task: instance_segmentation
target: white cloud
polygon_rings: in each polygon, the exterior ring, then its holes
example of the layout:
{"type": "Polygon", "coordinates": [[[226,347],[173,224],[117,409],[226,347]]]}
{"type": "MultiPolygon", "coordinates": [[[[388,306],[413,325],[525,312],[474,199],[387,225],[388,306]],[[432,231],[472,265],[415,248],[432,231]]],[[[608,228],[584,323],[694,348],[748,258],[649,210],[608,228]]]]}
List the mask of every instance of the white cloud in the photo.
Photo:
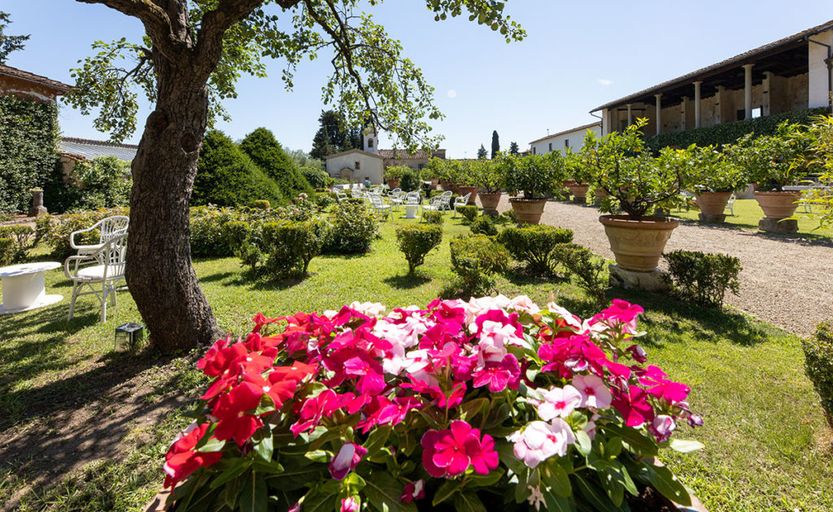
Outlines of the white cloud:
{"type": "Polygon", "coordinates": [[[597,79],[597,81],[600,85],[605,86],[609,86],[613,84],[613,81],[609,79],[605,79],[599,78],[601,79],[597,79]]]}
{"type": "Polygon", "coordinates": [[[449,89],[447,92],[447,97],[450,98],[456,98],[457,96],[457,91],[454,89],[449,89]]]}

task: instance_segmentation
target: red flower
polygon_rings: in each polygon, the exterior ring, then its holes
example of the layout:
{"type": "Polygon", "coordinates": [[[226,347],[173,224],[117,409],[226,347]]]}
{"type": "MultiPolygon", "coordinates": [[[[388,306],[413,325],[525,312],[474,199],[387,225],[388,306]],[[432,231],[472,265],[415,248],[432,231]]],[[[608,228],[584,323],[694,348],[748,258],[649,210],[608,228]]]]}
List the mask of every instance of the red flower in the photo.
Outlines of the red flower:
{"type": "Polygon", "coordinates": [[[361,460],[367,453],[367,449],[360,445],[352,443],[345,443],[327,466],[333,479],[340,480],[345,478],[350,471],[354,470],[361,460]]]}
{"type": "Polygon", "coordinates": [[[260,332],[263,326],[277,322],[282,319],[280,317],[274,318],[270,318],[266,317],[259,311],[251,320],[256,324],[252,332],[256,333],[260,332]]]}
{"type": "Polygon", "coordinates": [[[437,478],[461,475],[472,465],[478,474],[486,474],[498,467],[498,455],[494,448],[494,439],[488,435],[483,436],[482,441],[480,430],[471,427],[466,421],[456,420],[450,424],[450,429],[441,431],[429,430],[423,435],[421,442],[423,450],[422,458],[425,469],[432,476],[437,478]]]}
{"type": "Polygon", "coordinates": [[[222,452],[196,452],[196,447],[206,434],[210,424],[206,423],[201,425],[192,424],[170,447],[167,453],[164,468],[166,474],[164,486],[173,488],[178,482],[183,480],[199,468],[212,466],[222,458],[222,452]]]}
{"type": "Polygon", "coordinates": [[[251,413],[260,405],[263,392],[262,388],[248,381],[244,381],[237,385],[228,393],[220,396],[211,413],[218,418],[217,425],[214,435],[218,440],[226,440],[233,439],[240,446],[250,439],[257,429],[262,425],[262,421],[251,413]]]}
{"type": "Polygon", "coordinates": [[[624,391],[616,391],[614,387],[614,397],[612,401],[612,406],[624,417],[626,427],[641,427],[644,423],[652,421],[654,416],[653,408],[647,400],[647,396],[644,390],[636,386],[631,386],[624,391]]]}
{"type": "MultiPolygon", "coordinates": [[[[317,426],[323,417],[328,417],[343,406],[343,402],[345,397],[341,397],[331,390],[327,389],[316,396],[305,401],[300,409],[298,421],[290,426],[290,429],[296,437],[303,432],[312,429],[317,426]]],[[[353,398],[351,394],[349,398],[353,398]]]]}

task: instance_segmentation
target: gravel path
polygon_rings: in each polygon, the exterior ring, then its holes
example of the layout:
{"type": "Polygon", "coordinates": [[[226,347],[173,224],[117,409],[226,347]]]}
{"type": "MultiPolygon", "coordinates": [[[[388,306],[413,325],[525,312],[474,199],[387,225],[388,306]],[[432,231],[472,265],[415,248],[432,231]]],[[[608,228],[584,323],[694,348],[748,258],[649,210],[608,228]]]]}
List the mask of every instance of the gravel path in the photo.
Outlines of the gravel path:
{"type": "MultiPolygon", "coordinates": [[[[682,249],[725,253],[738,257],[743,265],[740,296],[727,293],[727,302],[751,314],[802,336],[810,335],[815,329],[816,324],[824,320],[833,320],[833,243],[803,240],[798,238],[768,236],[755,232],[731,228],[709,227],[693,223],[680,225],[669,240],[666,250],[682,249]]],[[[598,221],[599,211],[594,208],[555,202],[548,202],[541,222],[574,230],[574,241],[609,259],[613,259],[603,227],[598,221]]],[[[499,208],[502,211],[511,207],[504,195],[499,208]]]]}

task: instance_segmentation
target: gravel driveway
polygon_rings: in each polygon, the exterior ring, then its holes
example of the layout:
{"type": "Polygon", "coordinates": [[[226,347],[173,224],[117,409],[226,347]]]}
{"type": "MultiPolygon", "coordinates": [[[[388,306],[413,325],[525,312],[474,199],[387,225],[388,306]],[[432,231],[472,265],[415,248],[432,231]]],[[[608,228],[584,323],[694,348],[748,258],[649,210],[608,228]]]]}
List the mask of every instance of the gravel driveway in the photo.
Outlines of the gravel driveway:
{"type": "MultiPolygon", "coordinates": [[[[794,238],[769,236],[741,229],[701,226],[693,223],[680,225],[669,240],[666,250],[682,249],[725,253],[738,257],[743,266],[740,295],[727,294],[727,302],[751,314],[802,336],[807,336],[814,332],[816,324],[824,320],[833,320],[833,242],[810,241],[794,238]]],[[[574,241],[609,259],[613,259],[603,227],[598,221],[599,211],[594,208],[555,202],[548,202],[541,222],[574,230],[574,241]]],[[[501,211],[511,208],[505,195],[499,207],[501,211]]]]}

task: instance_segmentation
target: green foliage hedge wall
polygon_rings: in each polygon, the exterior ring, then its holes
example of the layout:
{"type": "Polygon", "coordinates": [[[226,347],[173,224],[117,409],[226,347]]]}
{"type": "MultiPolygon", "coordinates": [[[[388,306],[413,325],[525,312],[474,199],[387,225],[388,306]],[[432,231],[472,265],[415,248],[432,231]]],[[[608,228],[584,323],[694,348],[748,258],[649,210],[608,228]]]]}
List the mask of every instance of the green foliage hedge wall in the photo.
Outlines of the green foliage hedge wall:
{"type": "Polygon", "coordinates": [[[826,107],[779,114],[747,120],[679,132],[666,133],[647,139],[647,145],[651,150],[656,151],[667,146],[683,148],[695,143],[700,146],[711,145],[721,145],[735,142],[742,136],[752,132],[758,135],[769,135],[774,134],[778,124],[786,120],[796,123],[805,124],[809,123],[813,117],[829,113],[826,107]]]}
{"type": "Polygon", "coordinates": [[[0,211],[27,211],[31,200],[30,188],[43,185],[46,177],[55,166],[58,131],[57,124],[57,106],[51,102],[41,102],[10,95],[2,95],[0,99],[0,211]]]}

